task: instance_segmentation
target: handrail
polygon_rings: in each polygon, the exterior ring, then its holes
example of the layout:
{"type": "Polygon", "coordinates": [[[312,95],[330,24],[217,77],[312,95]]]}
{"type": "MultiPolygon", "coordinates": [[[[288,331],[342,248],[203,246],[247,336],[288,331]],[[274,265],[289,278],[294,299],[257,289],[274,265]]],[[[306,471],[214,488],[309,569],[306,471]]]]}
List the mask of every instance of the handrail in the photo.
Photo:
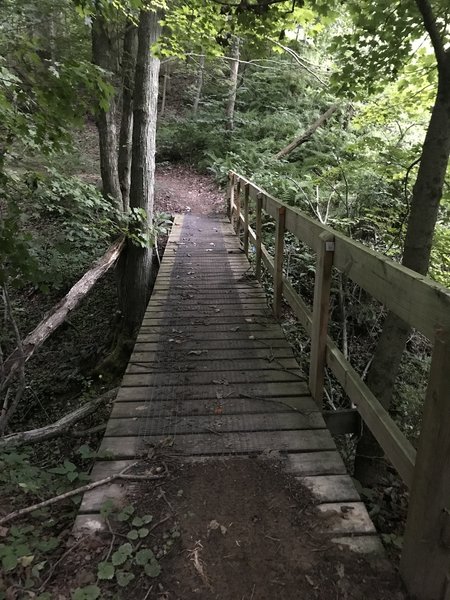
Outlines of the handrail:
{"type": "Polygon", "coordinates": [[[230,220],[235,221],[238,236],[243,228],[243,248],[248,255],[250,242],[254,245],[256,254],[255,272],[259,278],[263,264],[274,279],[273,313],[279,317],[281,298],[285,299],[311,338],[310,390],[318,406],[322,406],[324,364],[329,367],[394,466],[406,484],[412,488],[401,569],[406,579],[427,581],[428,589],[416,597],[428,600],[428,590],[447,582],[447,566],[450,562],[450,385],[447,378],[450,371],[450,290],[307,216],[303,212],[280,201],[241,175],[230,170],[228,194],[230,220]],[[428,385],[422,429],[417,458],[415,449],[327,333],[332,266],[336,268],[411,326],[422,332],[434,345],[431,371],[428,385]],[[317,255],[313,308],[312,312],[283,273],[284,236],[287,231],[309,246],[317,255]],[[276,226],[274,259],[262,243],[262,211],[275,218],[276,226]],[[256,213],[255,231],[249,225],[249,203],[254,201],[256,213]],[[434,456],[431,481],[429,464],[434,456]],[[419,527],[416,522],[419,517],[426,524],[419,527]],[[442,531],[449,533],[442,544],[442,531]],[[241,192],[244,196],[242,213],[241,192]]]}

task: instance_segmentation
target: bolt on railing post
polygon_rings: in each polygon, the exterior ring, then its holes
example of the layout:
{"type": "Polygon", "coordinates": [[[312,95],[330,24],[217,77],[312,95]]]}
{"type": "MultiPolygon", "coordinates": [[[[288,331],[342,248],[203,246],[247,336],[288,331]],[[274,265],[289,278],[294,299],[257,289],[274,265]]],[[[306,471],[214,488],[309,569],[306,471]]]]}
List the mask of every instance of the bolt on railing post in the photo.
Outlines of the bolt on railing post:
{"type": "Polygon", "coordinates": [[[243,248],[245,253],[248,257],[249,241],[249,185],[247,182],[244,187],[244,227],[243,248]]]}
{"type": "Polygon", "coordinates": [[[273,285],[273,308],[274,316],[278,319],[281,315],[283,280],[283,269],[284,247],[285,225],[285,220],[286,210],[284,206],[278,208],[276,221],[275,244],[274,264],[273,285]]]}
{"type": "Polygon", "coordinates": [[[262,234],[262,194],[258,192],[256,199],[256,217],[255,234],[256,238],[255,243],[256,251],[255,270],[255,274],[258,280],[261,276],[262,247],[261,249],[262,242],[261,238],[262,234]]]}
{"type": "Polygon", "coordinates": [[[329,304],[331,285],[333,259],[334,255],[334,236],[328,232],[324,232],[319,236],[320,242],[317,254],[313,307],[313,313],[311,333],[311,348],[310,361],[309,384],[312,397],[321,409],[323,402],[324,372],[326,361],[326,348],[329,314],[329,304]]]}
{"type": "Polygon", "coordinates": [[[449,382],[450,362],[450,331],[441,329],[436,331],[429,379],[424,407],[421,431],[417,454],[400,566],[400,573],[409,592],[419,600],[450,600],[450,406],[450,386],[449,382]]]}

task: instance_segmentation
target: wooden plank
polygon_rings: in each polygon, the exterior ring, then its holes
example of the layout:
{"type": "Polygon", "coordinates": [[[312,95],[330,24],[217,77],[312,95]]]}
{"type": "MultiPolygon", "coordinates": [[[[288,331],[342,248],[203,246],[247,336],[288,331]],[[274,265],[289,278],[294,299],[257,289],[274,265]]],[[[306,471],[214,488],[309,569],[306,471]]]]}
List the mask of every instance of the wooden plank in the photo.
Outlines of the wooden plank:
{"type": "Polygon", "coordinates": [[[211,398],[215,397],[238,398],[247,398],[251,399],[262,398],[267,398],[282,399],[286,397],[310,396],[307,384],[300,382],[280,382],[278,383],[265,383],[261,384],[247,383],[241,383],[234,385],[200,385],[194,388],[192,385],[183,385],[173,386],[168,390],[168,386],[160,387],[154,387],[150,386],[146,387],[124,387],[119,389],[117,397],[117,401],[160,400],[164,400],[177,398],[188,399],[211,398]]]}
{"type": "MultiPolygon", "coordinates": [[[[189,400],[176,398],[169,400],[156,400],[136,402],[130,401],[122,402],[118,401],[114,402],[112,411],[111,418],[136,417],[161,417],[178,415],[182,416],[197,415],[228,414],[249,414],[290,412],[294,410],[307,415],[313,412],[318,412],[315,404],[310,397],[285,398],[280,400],[265,398],[258,399],[236,398],[219,398],[213,397],[189,400]]],[[[317,473],[304,473],[308,475],[317,473]]],[[[344,466],[342,472],[346,472],[344,466]]]]}
{"type": "MultiPolygon", "coordinates": [[[[319,412],[317,411],[306,415],[298,413],[242,414],[234,415],[225,413],[202,416],[193,415],[185,416],[178,415],[160,418],[156,416],[150,419],[147,415],[141,418],[110,418],[105,435],[110,437],[137,436],[147,431],[153,435],[170,435],[176,431],[176,435],[192,433],[206,433],[221,434],[229,432],[239,432],[325,429],[325,424],[319,412]]],[[[342,500],[350,498],[339,498],[342,500]]]]}
{"type": "Polygon", "coordinates": [[[207,385],[212,384],[216,381],[225,385],[230,385],[244,383],[301,382],[304,377],[300,371],[260,371],[256,372],[252,371],[228,371],[225,376],[221,370],[217,371],[199,372],[181,372],[151,373],[126,373],[123,377],[121,387],[154,386],[162,387],[166,386],[189,385],[207,385]]]}
{"type": "Polygon", "coordinates": [[[361,534],[376,533],[375,528],[368,514],[364,504],[360,502],[346,502],[344,503],[324,503],[317,506],[321,519],[322,528],[325,533],[329,533],[333,535],[354,534],[361,534]]]}
{"type": "Polygon", "coordinates": [[[317,254],[314,293],[312,326],[311,331],[311,346],[310,359],[309,382],[311,394],[320,408],[323,404],[324,371],[326,362],[326,348],[329,312],[334,245],[334,238],[331,234],[325,233],[320,236],[320,243],[317,254]]]}
{"type": "Polygon", "coordinates": [[[159,313],[152,316],[148,315],[144,316],[142,324],[150,327],[155,324],[162,324],[173,323],[177,328],[181,325],[185,324],[197,325],[201,324],[206,325],[215,323],[222,324],[241,325],[247,323],[271,323],[270,318],[267,314],[261,315],[249,315],[237,313],[233,314],[225,314],[220,313],[213,315],[208,315],[192,316],[187,319],[183,316],[174,315],[170,316],[159,313]]]}
{"type": "Polygon", "coordinates": [[[360,497],[355,488],[353,481],[349,475],[320,475],[318,476],[295,477],[299,482],[310,490],[312,494],[318,502],[324,503],[345,502],[356,502],[360,501],[360,497]]]}
{"type": "Polygon", "coordinates": [[[384,548],[378,536],[374,535],[359,535],[355,536],[352,535],[348,536],[343,536],[332,538],[332,542],[339,546],[344,550],[349,550],[355,553],[368,556],[384,557],[385,555],[384,548]]]}
{"type": "Polygon", "coordinates": [[[294,454],[288,454],[286,466],[287,470],[295,475],[302,476],[327,475],[341,475],[346,474],[346,469],[340,454],[336,451],[327,451],[323,452],[318,452],[294,454]]]}
{"type": "Polygon", "coordinates": [[[286,339],[281,330],[277,332],[261,330],[252,332],[230,331],[211,331],[207,329],[199,330],[195,328],[191,328],[190,333],[188,329],[181,333],[170,331],[166,333],[154,333],[140,332],[136,340],[137,343],[153,343],[161,341],[165,343],[169,346],[178,341],[193,341],[197,342],[206,341],[222,341],[224,346],[229,341],[253,341],[264,340],[264,343],[270,345],[273,340],[282,340],[286,343],[286,339]]]}
{"type": "Polygon", "coordinates": [[[389,415],[349,363],[345,359],[342,353],[332,341],[328,338],[327,357],[327,363],[352,402],[356,407],[385,452],[389,459],[397,470],[406,484],[410,486],[413,480],[415,457],[416,453],[413,447],[400,430],[389,415]]]}
{"type": "MultiPolygon", "coordinates": [[[[226,433],[221,435],[205,434],[184,434],[175,436],[169,450],[175,454],[192,455],[243,454],[275,451],[286,452],[292,451],[331,450],[335,449],[335,445],[328,431],[324,429],[299,431],[226,433]]],[[[109,453],[114,459],[131,458],[140,456],[152,445],[160,445],[164,438],[157,436],[149,436],[144,439],[124,436],[126,437],[105,437],[100,448],[100,453],[109,453]]]]}
{"type": "MultiPolygon", "coordinates": [[[[226,344],[229,348],[238,349],[247,349],[266,348],[269,350],[272,348],[288,348],[286,340],[279,339],[261,340],[241,339],[243,340],[228,340],[226,344]]],[[[224,346],[224,342],[217,340],[185,340],[178,344],[174,343],[177,346],[183,346],[183,349],[186,353],[192,350],[213,350],[217,349],[221,350],[224,346]]],[[[150,343],[137,341],[135,345],[136,351],[155,351],[161,348],[157,342],[150,343]]]]}
{"type": "MultiPolygon", "coordinates": [[[[215,371],[221,370],[224,374],[231,371],[251,372],[256,371],[273,371],[298,370],[299,366],[295,359],[281,359],[275,363],[262,359],[245,359],[241,361],[236,359],[226,360],[197,360],[181,364],[175,359],[171,359],[169,355],[169,358],[162,358],[157,362],[142,362],[130,360],[127,368],[126,373],[164,373],[175,370],[178,372],[188,371],[192,372],[215,371]]],[[[351,422],[355,423],[354,417],[351,422]]],[[[347,420],[346,424],[351,421],[347,420]]]]}
{"type": "Polygon", "coordinates": [[[421,599],[444,598],[443,590],[450,594],[449,572],[450,556],[450,389],[449,381],[450,365],[450,331],[438,330],[436,333],[429,380],[423,414],[422,425],[412,488],[400,567],[402,577],[409,592],[421,599]]]}
{"type": "Polygon", "coordinates": [[[280,207],[277,212],[275,236],[274,242],[275,246],[274,259],[273,286],[274,295],[273,298],[273,307],[274,315],[278,320],[281,316],[282,300],[283,278],[284,239],[285,233],[285,219],[286,211],[285,207],[280,207]]]}
{"type": "MultiPolygon", "coordinates": [[[[206,353],[200,355],[187,353],[185,361],[191,363],[208,359],[209,360],[231,361],[248,359],[249,354],[248,349],[232,349],[228,348],[211,349],[206,353]]],[[[270,364],[275,361],[287,359],[293,357],[293,353],[290,347],[281,347],[277,348],[252,349],[251,356],[255,359],[262,359],[270,364]]],[[[135,350],[131,356],[130,361],[139,363],[154,362],[159,362],[161,355],[157,350],[149,351],[143,351],[135,350]]]]}
{"type": "Polygon", "coordinates": [[[143,324],[139,332],[146,333],[158,333],[162,334],[179,333],[187,333],[191,335],[199,333],[201,334],[206,331],[221,332],[234,332],[239,331],[243,335],[252,335],[254,332],[257,336],[261,332],[273,334],[275,338],[279,334],[284,335],[283,331],[278,325],[269,323],[243,323],[237,327],[232,325],[221,323],[212,323],[209,325],[198,324],[192,332],[190,324],[186,324],[186,327],[179,327],[175,328],[168,322],[163,321],[155,325],[151,325],[143,324]]]}

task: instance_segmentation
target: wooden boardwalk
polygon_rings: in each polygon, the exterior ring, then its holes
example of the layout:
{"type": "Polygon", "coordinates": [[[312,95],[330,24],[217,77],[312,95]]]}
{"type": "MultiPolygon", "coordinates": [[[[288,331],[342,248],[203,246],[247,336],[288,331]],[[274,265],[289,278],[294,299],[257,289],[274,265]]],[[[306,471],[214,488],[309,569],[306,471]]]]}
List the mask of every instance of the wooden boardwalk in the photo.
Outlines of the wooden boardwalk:
{"type": "MultiPolygon", "coordinates": [[[[212,457],[244,456],[259,453],[283,456],[288,470],[295,474],[316,495],[319,511],[333,511],[333,518],[324,520],[324,526],[333,539],[366,552],[379,552],[381,546],[371,521],[346,470],[320,412],[310,396],[305,376],[300,370],[282,330],[272,315],[264,293],[250,271],[248,262],[228,221],[190,215],[176,218],[152,295],[100,449],[110,458],[96,461],[92,479],[98,479],[120,470],[147,452],[149,447],[170,438],[171,450],[187,460],[212,457]]],[[[112,484],[85,494],[76,526],[94,529],[101,526],[99,509],[108,497],[119,498],[124,491],[120,485],[112,484]]]]}

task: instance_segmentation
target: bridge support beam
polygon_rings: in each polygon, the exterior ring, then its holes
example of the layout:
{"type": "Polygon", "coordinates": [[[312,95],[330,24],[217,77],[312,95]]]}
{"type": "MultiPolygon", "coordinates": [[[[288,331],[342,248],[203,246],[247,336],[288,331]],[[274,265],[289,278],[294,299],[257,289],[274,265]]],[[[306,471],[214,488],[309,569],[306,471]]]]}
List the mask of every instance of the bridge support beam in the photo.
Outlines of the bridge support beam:
{"type": "Polygon", "coordinates": [[[417,455],[400,567],[401,574],[407,588],[412,597],[418,600],[450,600],[450,398],[450,331],[441,330],[436,332],[430,376],[425,402],[420,440],[417,455]]]}

